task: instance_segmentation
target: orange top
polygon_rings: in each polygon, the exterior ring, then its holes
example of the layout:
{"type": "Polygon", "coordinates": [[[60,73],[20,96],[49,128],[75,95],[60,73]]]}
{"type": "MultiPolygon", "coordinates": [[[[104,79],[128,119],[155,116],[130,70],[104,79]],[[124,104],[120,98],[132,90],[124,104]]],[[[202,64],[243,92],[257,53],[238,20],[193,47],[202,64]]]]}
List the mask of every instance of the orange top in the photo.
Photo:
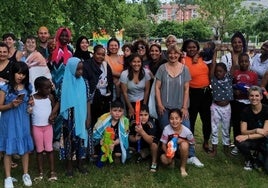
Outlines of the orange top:
{"type": "Polygon", "coordinates": [[[192,88],[201,88],[209,86],[210,83],[209,78],[209,69],[207,65],[202,59],[201,57],[199,58],[197,63],[192,63],[192,58],[187,56],[184,58],[185,64],[189,69],[190,75],[191,75],[190,86],[192,88]]]}
{"type": "Polygon", "coordinates": [[[107,61],[111,68],[113,72],[116,72],[121,73],[123,70],[123,56],[118,56],[118,61],[113,61],[113,60],[110,56],[106,55],[105,57],[105,61],[107,61]]]}

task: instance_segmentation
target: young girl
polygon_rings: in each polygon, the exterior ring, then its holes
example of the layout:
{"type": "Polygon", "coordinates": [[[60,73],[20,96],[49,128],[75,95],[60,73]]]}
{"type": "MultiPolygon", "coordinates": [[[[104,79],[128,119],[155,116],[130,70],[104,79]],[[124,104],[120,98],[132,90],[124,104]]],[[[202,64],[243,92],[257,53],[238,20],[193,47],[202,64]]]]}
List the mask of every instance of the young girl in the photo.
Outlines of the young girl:
{"type": "Polygon", "coordinates": [[[188,128],[181,124],[182,122],[182,112],[178,109],[171,109],[168,115],[170,124],[165,127],[162,134],[160,141],[162,142],[162,150],[165,152],[160,157],[162,163],[166,165],[170,165],[174,164],[174,160],[173,157],[168,157],[168,149],[167,145],[169,141],[171,141],[175,136],[176,138],[176,143],[173,144],[177,146],[177,151],[179,154],[181,162],[180,166],[181,176],[185,178],[188,174],[186,171],[186,165],[188,156],[189,146],[189,145],[193,145],[195,141],[192,132],[188,128]]]}
{"type": "Polygon", "coordinates": [[[29,81],[29,72],[28,68],[26,64],[22,62],[17,62],[13,64],[11,70],[9,83],[1,86],[0,91],[0,111],[2,112],[0,120],[0,152],[5,152],[4,159],[4,165],[6,178],[4,182],[4,188],[13,188],[13,183],[11,175],[11,154],[17,154],[22,155],[23,174],[22,179],[25,186],[31,186],[32,182],[30,177],[28,173],[29,152],[33,150],[33,142],[30,131],[30,119],[29,115],[27,111],[27,106],[33,102],[30,100],[31,88],[29,81]]]}
{"type": "Polygon", "coordinates": [[[141,144],[135,148],[140,148],[140,156],[137,161],[138,163],[146,157],[146,152],[149,148],[152,158],[152,163],[150,169],[151,172],[156,172],[157,164],[158,141],[156,137],[155,128],[152,122],[150,121],[149,116],[149,109],[147,105],[142,105],[140,111],[140,125],[136,125],[136,122],[134,121],[131,122],[129,137],[130,142],[135,143],[141,144]]]}
{"type": "Polygon", "coordinates": [[[88,86],[82,76],[83,72],[83,65],[80,59],[75,57],[72,57],[68,59],[65,70],[61,89],[60,106],[60,113],[63,117],[64,121],[62,129],[61,138],[61,146],[60,159],[67,159],[67,171],[66,175],[69,177],[73,177],[73,170],[72,161],[75,159],[77,162],[77,168],[80,173],[85,174],[89,171],[82,166],[82,159],[85,158],[86,153],[86,149],[88,136],[86,128],[89,128],[90,124],[90,113],[89,90],[88,86]]]}
{"type": "MultiPolygon", "coordinates": [[[[232,77],[230,73],[227,73],[227,66],[223,63],[216,63],[217,54],[218,48],[216,48],[213,57],[210,73],[211,85],[212,89],[213,101],[211,107],[210,106],[211,112],[211,117],[212,139],[212,149],[211,156],[215,156],[217,154],[218,136],[218,130],[221,123],[222,129],[222,140],[224,149],[224,153],[227,153],[230,143],[230,135],[229,130],[230,126],[231,110],[230,101],[233,101],[232,77]]],[[[234,66],[231,67],[231,72],[233,72],[234,66]]]]}
{"type": "Polygon", "coordinates": [[[36,92],[33,96],[34,104],[32,108],[32,125],[33,125],[32,129],[33,137],[35,144],[37,155],[37,160],[39,172],[39,176],[33,180],[43,180],[43,152],[46,151],[50,164],[50,171],[51,177],[50,175],[49,181],[57,180],[57,178],[54,167],[54,155],[52,145],[53,137],[53,133],[52,122],[55,116],[56,112],[52,113],[52,109],[55,105],[55,101],[53,95],[51,95],[51,90],[52,86],[50,80],[43,76],[36,78],[34,84],[36,92]]]}

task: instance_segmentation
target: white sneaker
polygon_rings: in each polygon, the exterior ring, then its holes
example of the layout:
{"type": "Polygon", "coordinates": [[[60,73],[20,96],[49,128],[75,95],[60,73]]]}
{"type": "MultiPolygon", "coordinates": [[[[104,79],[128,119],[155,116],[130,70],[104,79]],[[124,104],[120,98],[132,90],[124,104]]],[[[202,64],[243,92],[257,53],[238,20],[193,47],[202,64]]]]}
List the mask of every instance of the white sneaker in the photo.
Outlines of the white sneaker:
{"type": "Polygon", "coordinates": [[[12,182],[12,177],[7,177],[4,182],[4,188],[14,188],[13,181],[12,182]]]}
{"type": "Polygon", "coordinates": [[[231,150],[231,154],[236,156],[237,154],[238,156],[239,151],[237,147],[235,147],[231,150]]]}
{"type": "Polygon", "coordinates": [[[22,178],[24,185],[29,187],[32,186],[32,181],[29,174],[24,174],[22,177],[22,178]]]}
{"type": "Polygon", "coordinates": [[[195,165],[195,166],[200,168],[205,166],[204,165],[204,164],[200,162],[200,160],[195,156],[191,157],[187,159],[187,164],[191,164],[195,165]]]}

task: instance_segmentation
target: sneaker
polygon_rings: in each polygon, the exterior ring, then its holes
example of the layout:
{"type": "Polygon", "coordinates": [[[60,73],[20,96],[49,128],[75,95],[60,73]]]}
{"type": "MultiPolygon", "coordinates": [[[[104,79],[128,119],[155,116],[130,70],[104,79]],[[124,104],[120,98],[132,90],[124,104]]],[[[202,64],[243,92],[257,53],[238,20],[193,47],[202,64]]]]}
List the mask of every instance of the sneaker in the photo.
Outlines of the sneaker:
{"type": "Polygon", "coordinates": [[[237,147],[235,147],[231,150],[231,154],[236,156],[237,154],[238,156],[239,151],[237,147]]]}
{"type": "Polygon", "coordinates": [[[156,172],[157,168],[157,164],[153,163],[155,164],[152,164],[150,168],[150,172],[156,172]]]}
{"type": "Polygon", "coordinates": [[[5,179],[4,184],[4,188],[14,188],[12,177],[9,177],[5,179]]]}
{"type": "Polygon", "coordinates": [[[253,168],[251,161],[245,161],[245,163],[244,170],[251,171],[253,168]]]}
{"type": "Polygon", "coordinates": [[[29,187],[32,186],[32,181],[29,174],[24,174],[22,177],[22,178],[24,185],[29,187]]]}
{"type": "Polygon", "coordinates": [[[204,164],[200,162],[200,160],[195,156],[193,157],[191,157],[187,159],[187,164],[191,164],[195,165],[195,166],[200,168],[205,166],[204,165],[204,164]]]}

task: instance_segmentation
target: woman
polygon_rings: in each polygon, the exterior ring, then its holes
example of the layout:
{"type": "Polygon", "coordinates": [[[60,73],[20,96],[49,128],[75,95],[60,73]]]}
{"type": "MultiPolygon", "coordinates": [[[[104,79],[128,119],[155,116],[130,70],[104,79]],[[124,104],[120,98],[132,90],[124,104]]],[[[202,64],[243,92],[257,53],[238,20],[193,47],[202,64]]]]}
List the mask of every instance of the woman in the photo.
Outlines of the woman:
{"type": "Polygon", "coordinates": [[[142,66],[142,59],[139,54],[136,53],[131,56],[130,62],[130,66],[127,70],[123,71],[120,77],[121,87],[124,99],[128,110],[128,114],[129,118],[134,118],[135,110],[135,102],[140,101],[144,104],[147,104],[149,95],[150,84],[150,80],[151,78],[147,70],[145,70],[142,66]]]}
{"type": "Polygon", "coordinates": [[[83,36],[80,36],[77,41],[76,44],[76,49],[74,55],[74,57],[77,57],[83,60],[87,60],[92,57],[92,53],[89,51],[88,50],[89,45],[89,41],[87,37],[83,36]]]}
{"type": "Polygon", "coordinates": [[[0,42],[0,85],[2,85],[8,82],[10,73],[10,68],[11,70],[12,63],[8,58],[9,50],[8,45],[2,42],[0,42]]]}
{"type": "MultiPolygon", "coordinates": [[[[21,61],[23,61],[28,65],[29,69],[29,80],[32,85],[34,85],[34,82],[37,77],[44,76],[49,79],[51,80],[52,77],[50,73],[50,70],[48,69],[46,60],[42,55],[41,53],[36,50],[37,45],[36,44],[36,38],[33,36],[28,36],[26,39],[25,46],[25,50],[21,59],[21,61]]],[[[34,93],[34,88],[33,91],[34,93]]]]}
{"type": "Polygon", "coordinates": [[[247,51],[247,44],[245,39],[242,33],[238,31],[239,32],[234,33],[234,34],[231,39],[231,43],[232,49],[227,48],[230,52],[225,55],[224,54],[221,58],[221,62],[223,62],[227,67],[227,71],[229,72],[231,68],[232,64],[232,61],[234,61],[234,65],[238,65],[238,56],[242,53],[248,52],[247,51]]]}
{"type": "Polygon", "coordinates": [[[261,81],[265,74],[268,70],[268,41],[266,41],[262,44],[261,49],[261,53],[256,54],[253,58],[252,61],[250,69],[255,72],[257,73],[258,77],[258,85],[261,85],[261,81]]]}
{"type": "MultiPolygon", "coordinates": [[[[190,129],[189,115],[188,111],[189,101],[189,83],[191,79],[190,73],[188,69],[184,64],[180,63],[180,61],[182,54],[180,50],[177,45],[170,45],[167,51],[168,58],[168,62],[160,66],[155,76],[156,78],[155,88],[156,100],[157,105],[160,124],[160,129],[161,134],[163,130],[169,123],[169,119],[168,117],[171,109],[179,109],[182,113],[182,124],[190,129]]],[[[188,164],[193,164],[198,167],[202,167],[204,166],[195,155],[195,151],[194,146],[190,146],[189,151],[189,157],[187,161],[188,164]]]]}
{"type": "MultiPolygon", "coordinates": [[[[166,48],[169,49],[167,48],[171,45],[177,45],[178,44],[178,40],[175,35],[168,35],[165,42],[166,48]]],[[[167,59],[168,58],[167,51],[167,50],[163,50],[163,52],[162,53],[164,58],[167,59]]]]}
{"type": "Polygon", "coordinates": [[[88,80],[90,89],[91,101],[92,102],[91,107],[92,127],[97,122],[98,116],[99,118],[102,114],[110,111],[110,102],[112,101],[113,97],[113,93],[111,92],[113,88],[113,80],[111,67],[109,65],[105,60],[104,62],[105,56],[105,48],[101,45],[96,45],[93,50],[93,57],[88,60],[89,61],[84,61],[83,73],[83,77],[88,80]]]}
{"type": "Polygon", "coordinates": [[[192,79],[189,84],[190,88],[189,87],[189,92],[190,104],[189,109],[191,129],[192,133],[194,134],[195,127],[195,123],[199,112],[202,123],[202,128],[204,141],[203,144],[203,148],[207,153],[209,150],[209,146],[208,142],[210,137],[211,131],[211,119],[210,108],[212,101],[212,95],[211,90],[209,86],[210,85],[209,76],[209,68],[200,56],[196,60],[196,56],[199,52],[200,47],[198,42],[189,38],[188,40],[185,40],[182,46],[182,51],[187,53],[184,59],[185,64],[188,68],[192,79]]]}
{"type": "Polygon", "coordinates": [[[113,81],[115,86],[115,90],[113,90],[115,94],[114,97],[119,98],[120,98],[120,82],[119,80],[121,72],[122,74],[124,64],[123,57],[124,56],[119,55],[118,52],[120,48],[120,44],[117,38],[112,38],[108,41],[107,46],[107,54],[105,57],[105,61],[107,61],[110,66],[112,70],[113,77],[113,81]]]}
{"type": "Polygon", "coordinates": [[[140,40],[135,41],[133,45],[134,51],[135,52],[139,54],[141,56],[142,60],[142,65],[144,68],[149,69],[149,62],[150,64],[149,57],[149,47],[148,43],[144,40],[142,39],[138,39],[140,40]]]}
{"type": "Polygon", "coordinates": [[[128,69],[130,62],[131,55],[134,53],[133,45],[130,43],[126,43],[122,46],[122,50],[124,54],[123,58],[124,64],[124,70],[128,69]]]}
{"type": "Polygon", "coordinates": [[[157,43],[155,43],[151,45],[149,49],[149,55],[150,61],[149,68],[153,75],[155,75],[159,67],[163,64],[167,62],[167,60],[162,57],[161,45],[157,43]]]}
{"type": "Polygon", "coordinates": [[[14,34],[10,33],[5,33],[7,34],[4,34],[2,38],[3,42],[7,44],[9,48],[9,53],[8,57],[10,61],[15,62],[21,61],[20,60],[22,56],[22,52],[17,50],[15,46],[16,42],[16,38],[14,34]]]}

